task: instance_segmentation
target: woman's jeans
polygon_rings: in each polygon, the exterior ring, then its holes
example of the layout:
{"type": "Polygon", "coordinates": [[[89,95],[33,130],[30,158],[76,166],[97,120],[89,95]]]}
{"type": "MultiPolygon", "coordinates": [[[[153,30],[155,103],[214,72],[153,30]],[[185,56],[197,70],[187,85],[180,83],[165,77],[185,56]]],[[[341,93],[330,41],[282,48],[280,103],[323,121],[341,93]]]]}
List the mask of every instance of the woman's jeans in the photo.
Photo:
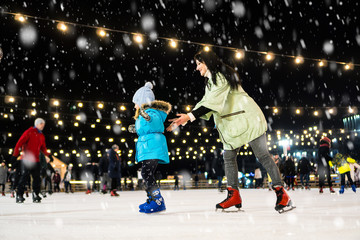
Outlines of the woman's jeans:
{"type": "MultiPolygon", "coordinates": [[[[267,145],[265,132],[264,134],[250,142],[249,143],[255,155],[259,161],[263,166],[270,176],[272,180],[272,186],[274,187],[278,186],[282,186],[282,184],[279,170],[268,150],[267,145]]],[[[237,155],[240,148],[232,150],[224,150],[224,156],[225,172],[227,179],[227,185],[235,189],[238,189],[239,182],[238,178],[238,174],[237,155]]]]}

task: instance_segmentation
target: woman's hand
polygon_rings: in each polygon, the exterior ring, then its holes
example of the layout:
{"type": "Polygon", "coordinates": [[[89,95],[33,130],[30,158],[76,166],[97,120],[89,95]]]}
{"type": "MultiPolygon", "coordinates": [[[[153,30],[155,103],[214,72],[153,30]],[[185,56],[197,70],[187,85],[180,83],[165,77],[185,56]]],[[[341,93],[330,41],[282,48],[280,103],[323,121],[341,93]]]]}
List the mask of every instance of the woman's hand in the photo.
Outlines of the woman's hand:
{"type": "Polygon", "coordinates": [[[170,126],[165,130],[170,131],[172,131],[178,127],[180,125],[185,125],[190,119],[190,117],[186,114],[178,114],[176,115],[181,117],[174,119],[170,119],[167,121],[172,122],[170,126]]]}

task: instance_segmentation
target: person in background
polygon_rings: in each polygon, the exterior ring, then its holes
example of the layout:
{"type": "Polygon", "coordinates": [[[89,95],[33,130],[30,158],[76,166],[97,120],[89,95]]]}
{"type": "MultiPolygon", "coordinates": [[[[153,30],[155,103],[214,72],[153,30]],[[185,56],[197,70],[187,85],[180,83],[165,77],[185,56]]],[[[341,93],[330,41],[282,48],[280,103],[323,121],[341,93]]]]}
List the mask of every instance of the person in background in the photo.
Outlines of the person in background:
{"type": "Polygon", "coordinates": [[[10,169],[9,167],[9,178],[8,176],[10,183],[10,192],[11,192],[10,196],[11,198],[15,198],[15,193],[18,182],[20,177],[16,168],[13,168],[13,165],[10,169]]]}
{"type": "Polygon", "coordinates": [[[354,171],[354,177],[355,185],[360,186],[360,168],[356,168],[354,171]]]}
{"type": "Polygon", "coordinates": [[[312,168],[308,159],[307,159],[305,154],[304,153],[302,157],[299,161],[298,166],[298,172],[300,176],[300,179],[302,187],[300,188],[310,190],[309,181],[310,177],[310,173],[312,170],[312,168]],[[305,183],[304,185],[304,181],[305,179],[305,183]]]}
{"type": "Polygon", "coordinates": [[[0,186],[2,187],[2,191],[1,192],[2,196],[5,196],[5,188],[8,176],[7,177],[8,173],[8,169],[6,165],[4,159],[2,162],[1,160],[0,169],[0,186]]]}
{"type": "Polygon", "coordinates": [[[196,174],[194,178],[195,186],[195,188],[199,188],[198,187],[199,178],[197,174],[196,174]]]}
{"type": "Polygon", "coordinates": [[[118,150],[119,152],[119,146],[115,144],[114,144],[109,151],[109,161],[108,174],[111,179],[111,196],[115,196],[116,197],[120,195],[117,192],[118,182],[121,177],[121,170],[120,166],[121,162],[120,156],[117,153],[118,150]]]}
{"type": "Polygon", "coordinates": [[[91,188],[92,186],[90,185],[90,181],[94,181],[93,170],[93,166],[91,162],[87,162],[85,166],[84,173],[84,175],[83,176],[87,183],[86,182],[87,189],[86,194],[91,194],[92,190],[91,188]]]}
{"type": "Polygon", "coordinates": [[[100,192],[99,191],[99,185],[96,183],[99,179],[99,167],[97,162],[95,161],[97,160],[93,160],[92,163],[93,168],[92,169],[93,180],[92,191],[100,192]]]}
{"type": "Polygon", "coordinates": [[[60,187],[61,177],[58,170],[56,170],[53,176],[53,180],[52,178],[54,185],[54,192],[60,192],[60,187]]]}
{"type": "Polygon", "coordinates": [[[341,182],[341,184],[339,192],[341,194],[343,194],[345,190],[345,176],[347,176],[348,180],[350,183],[352,189],[356,194],[356,187],[351,177],[350,172],[350,168],[349,163],[355,163],[356,161],[349,156],[348,155],[344,155],[340,153],[337,153],[332,160],[332,164],[336,167],[340,174],[341,182]]]}
{"type": "Polygon", "coordinates": [[[41,197],[39,196],[41,184],[40,172],[41,170],[39,155],[40,157],[40,151],[44,154],[47,162],[53,161],[51,154],[47,151],[44,134],[42,132],[45,126],[45,121],[41,118],[37,118],[34,123],[34,127],[31,127],[24,132],[18,141],[14,149],[11,161],[13,165],[17,163],[17,158],[22,150],[23,154],[21,157],[21,177],[18,184],[17,188],[17,192],[16,203],[23,203],[26,199],[23,197],[25,185],[31,175],[33,179],[33,202],[37,203],[41,203],[41,197]]]}
{"type": "Polygon", "coordinates": [[[176,173],[174,177],[175,181],[174,186],[174,191],[178,190],[179,192],[179,178],[177,174],[176,173]]]}
{"type": "Polygon", "coordinates": [[[350,158],[348,162],[350,166],[350,173],[351,177],[354,181],[355,183],[355,187],[358,180],[358,176],[356,175],[359,175],[360,171],[360,166],[356,161],[356,160],[350,157],[350,155],[347,157],[350,158]]]}
{"type": "Polygon", "coordinates": [[[319,193],[323,193],[323,190],[326,177],[327,179],[329,188],[331,193],[335,193],[334,189],[332,187],[331,174],[330,165],[332,165],[331,160],[332,162],[332,158],[330,155],[331,141],[328,137],[324,137],[320,139],[320,146],[318,151],[317,172],[319,176],[319,193]]]}
{"type": "Polygon", "coordinates": [[[109,162],[109,156],[108,149],[106,149],[100,160],[99,165],[99,173],[101,180],[101,193],[106,194],[109,188],[110,183],[110,179],[108,174],[109,162]]]}
{"type": "Polygon", "coordinates": [[[69,189],[72,194],[73,192],[70,182],[72,179],[72,164],[69,164],[67,168],[67,172],[66,170],[63,180],[65,188],[65,193],[69,193],[69,189]]]}
{"type": "Polygon", "coordinates": [[[294,187],[295,174],[296,174],[295,168],[295,164],[293,158],[289,156],[286,156],[286,159],[284,163],[284,170],[285,182],[287,185],[287,190],[291,190],[289,189],[295,190],[294,187]]]}
{"type": "Polygon", "coordinates": [[[260,163],[257,161],[256,160],[256,165],[254,173],[255,184],[255,188],[258,189],[262,187],[262,175],[260,167],[260,163]]]}

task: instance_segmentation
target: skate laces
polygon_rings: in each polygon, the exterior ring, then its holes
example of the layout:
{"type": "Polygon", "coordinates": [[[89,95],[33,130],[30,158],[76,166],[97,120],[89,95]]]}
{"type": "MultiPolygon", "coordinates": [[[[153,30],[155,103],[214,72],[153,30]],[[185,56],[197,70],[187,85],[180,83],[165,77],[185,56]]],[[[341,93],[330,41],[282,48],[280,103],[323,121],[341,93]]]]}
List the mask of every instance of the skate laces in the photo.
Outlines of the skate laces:
{"type": "Polygon", "coordinates": [[[235,191],[231,190],[228,190],[227,188],[228,192],[228,195],[226,199],[221,202],[222,203],[226,202],[227,201],[233,196],[233,192],[235,191]]]}
{"type": "Polygon", "coordinates": [[[279,204],[281,202],[283,194],[283,188],[279,187],[277,190],[275,187],[275,190],[277,198],[276,204],[279,204]]]}

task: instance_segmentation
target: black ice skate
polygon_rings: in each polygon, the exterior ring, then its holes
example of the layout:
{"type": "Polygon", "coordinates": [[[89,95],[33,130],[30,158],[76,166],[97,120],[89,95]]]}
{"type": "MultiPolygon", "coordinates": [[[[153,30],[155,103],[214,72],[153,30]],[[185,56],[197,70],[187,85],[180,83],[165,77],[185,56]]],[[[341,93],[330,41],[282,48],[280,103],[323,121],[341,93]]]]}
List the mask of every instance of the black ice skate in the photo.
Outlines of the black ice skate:
{"type": "Polygon", "coordinates": [[[292,210],[295,208],[296,208],[292,203],[291,199],[290,198],[283,187],[281,186],[277,187],[274,187],[275,193],[276,191],[277,199],[275,209],[277,211],[281,214],[292,210]]]}
{"type": "Polygon", "coordinates": [[[39,196],[40,195],[33,192],[32,195],[34,204],[35,203],[41,203],[41,199],[43,199],[39,196]]]}
{"type": "Polygon", "coordinates": [[[22,203],[26,200],[25,199],[22,195],[16,195],[16,203],[22,203]]]}

